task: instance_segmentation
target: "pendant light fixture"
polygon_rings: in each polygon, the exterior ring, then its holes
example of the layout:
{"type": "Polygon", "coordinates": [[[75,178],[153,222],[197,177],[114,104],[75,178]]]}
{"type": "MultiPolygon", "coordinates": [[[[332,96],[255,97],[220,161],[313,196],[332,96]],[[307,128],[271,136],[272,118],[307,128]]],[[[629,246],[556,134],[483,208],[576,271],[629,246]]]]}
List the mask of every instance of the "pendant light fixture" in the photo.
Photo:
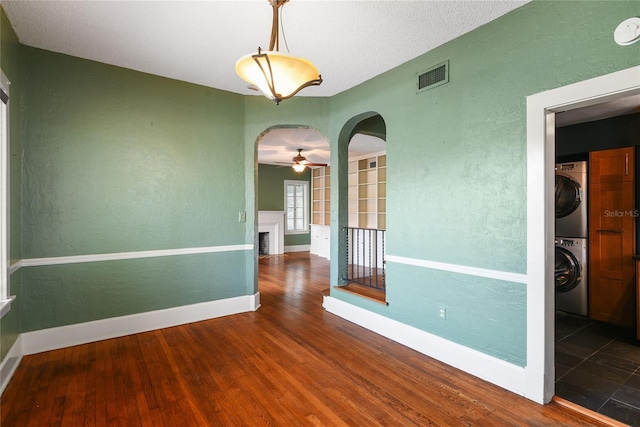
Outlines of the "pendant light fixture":
{"type": "Polygon", "coordinates": [[[264,52],[260,47],[257,53],[245,55],[236,62],[236,73],[253,87],[261,90],[266,97],[273,100],[278,104],[283,100],[292,97],[303,88],[314,85],[322,84],[322,79],[316,67],[306,59],[279,52],[279,8],[290,0],[266,0],[272,5],[273,15],[271,35],[269,50],[264,52]]]}

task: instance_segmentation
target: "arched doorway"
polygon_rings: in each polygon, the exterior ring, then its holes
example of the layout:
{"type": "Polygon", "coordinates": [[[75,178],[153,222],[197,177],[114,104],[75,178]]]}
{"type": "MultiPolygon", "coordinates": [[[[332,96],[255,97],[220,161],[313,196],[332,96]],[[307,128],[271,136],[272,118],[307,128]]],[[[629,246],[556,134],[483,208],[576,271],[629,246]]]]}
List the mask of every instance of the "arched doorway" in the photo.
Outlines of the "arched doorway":
{"type": "Polygon", "coordinates": [[[302,171],[297,171],[292,168],[294,164],[293,158],[300,153],[312,164],[323,164],[329,161],[329,145],[326,138],[317,130],[307,126],[297,125],[279,125],[267,129],[256,139],[256,174],[257,178],[256,193],[257,220],[256,229],[257,257],[282,255],[288,252],[297,252],[310,251],[310,226],[313,214],[311,202],[312,192],[312,168],[305,166],[302,171]]]}
{"type": "Polygon", "coordinates": [[[338,228],[332,231],[332,240],[336,239],[339,246],[331,253],[337,253],[338,259],[332,261],[332,277],[335,269],[337,275],[332,282],[338,284],[341,290],[355,293],[384,302],[386,285],[384,256],[385,252],[386,218],[386,195],[387,167],[386,144],[386,125],[382,117],[373,111],[354,117],[343,127],[338,143],[339,158],[338,167],[339,190],[336,195],[338,199],[338,228]]]}

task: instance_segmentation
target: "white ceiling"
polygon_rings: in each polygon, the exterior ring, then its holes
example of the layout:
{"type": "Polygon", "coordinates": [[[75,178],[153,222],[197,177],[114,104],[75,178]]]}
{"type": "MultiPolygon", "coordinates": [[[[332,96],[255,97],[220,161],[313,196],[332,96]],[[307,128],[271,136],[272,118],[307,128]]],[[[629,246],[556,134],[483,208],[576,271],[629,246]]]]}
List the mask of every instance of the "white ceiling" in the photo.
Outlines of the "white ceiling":
{"type": "MultiPolygon", "coordinates": [[[[200,1],[115,1],[111,0],[95,1],[84,0],[54,1],[0,0],[21,42],[26,45],[242,94],[255,95],[235,73],[235,62],[242,56],[256,51],[258,47],[268,48],[272,13],[268,0],[200,1]]],[[[324,80],[322,85],[305,88],[298,96],[332,96],[395,67],[482,25],[524,4],[530,0],[424,0],[420,1],[344,0],[292,0],[282,8],[282,24],[291,54],[309,58],[319,70],[324,80]]],[[[300,136],[288,136],[280,142],[290,150],[283,153],[279,161],[288,161],[295,153],[295,148],[305,148],[300,142],[300,136]]],[[[279,144],[265,139],[260,148],[279,144]]],[[[280,51],[287,51],[281,34],[280,51]]],[[[314,138],[307,135],[302,140],[314,138]]]]}
{"type": "Polygon", "coordinates": [[[640,94],[618,98],[612,101],[604,102],[590,106],[567,111],[556,114],[556,126],[560,127],[577,124],[624,115],[640,113],[640,94]]]}
{"type": "MultiPolygon", "coordinates": [[[[271,6],[267,0],[201,1],[110,1],[0,0],[21,42],[27,45],[242,94],[254,94],[235,73],[235,62],[243,55],[257,51],[258,46],[268,48],[271,26],[271,6]]],[[[499,1],[471,0],[445,1],[426,0],[420,1],[330,1],[292,0],[282,7],[282,24],[291,53],[312,60],[324,78],[322,86],[307,88],[300,94],[306,96],[332,96],[397,66],[504,14],[528,1],[505,0],[499,1]]],[[[280,50],[287,50],[281,40],[280,50]]]]}
{"type": "MultiPolygon", "coordinates": [[[[303,149],[302,154],[310,163],[325,163],[330,164],[330,155],[329,144],[321,133],[313,129],[302,128],[294,129],[273,129],[261,139],[258,146],[259,158],[259,163],[277,165],[292,164],[292,158],[297,155],[297,149],[303,149]]],[[[361,134],[356,134],[350,141],[348,154],[350,159],[364,157],[368,154],[386,152],[386,142],[379,138],[361,134]]]]}

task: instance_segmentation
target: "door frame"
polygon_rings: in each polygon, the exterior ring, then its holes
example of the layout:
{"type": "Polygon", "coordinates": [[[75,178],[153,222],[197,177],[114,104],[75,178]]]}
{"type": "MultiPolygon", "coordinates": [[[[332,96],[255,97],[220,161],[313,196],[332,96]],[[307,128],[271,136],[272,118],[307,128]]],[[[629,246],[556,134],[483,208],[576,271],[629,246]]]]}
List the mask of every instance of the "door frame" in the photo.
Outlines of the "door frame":
{"type": "Polygon", "coordinates": [[[527,359],[525,396],[539,403],[548,403],[555,393],[554,343],[555,297],[553,268],[554,262],[554,206],[555,118],[556,113],[602,103],[633,94],[640,94],[640,65],[631,68],[528,96],[526,109],[527,115],[527,251],[527,359]]]}

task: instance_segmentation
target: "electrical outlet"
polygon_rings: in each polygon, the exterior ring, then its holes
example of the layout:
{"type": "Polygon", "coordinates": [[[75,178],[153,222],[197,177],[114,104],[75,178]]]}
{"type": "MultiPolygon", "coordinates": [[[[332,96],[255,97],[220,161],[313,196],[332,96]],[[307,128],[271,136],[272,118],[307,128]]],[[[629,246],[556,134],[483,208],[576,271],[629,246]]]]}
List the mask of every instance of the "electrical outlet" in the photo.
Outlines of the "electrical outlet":
{"type": "Polygon", "coordinates": [[[446,320],[446,308],[444,307],[440,307],[438,311],[439,318],[442,320],[446,320]]]}
{"type": "Polygon", "coordinates": [[[239,214],[239,222],[243,223],[246,222],[246,212],[244,211],[240,211],[239,214]]]}

